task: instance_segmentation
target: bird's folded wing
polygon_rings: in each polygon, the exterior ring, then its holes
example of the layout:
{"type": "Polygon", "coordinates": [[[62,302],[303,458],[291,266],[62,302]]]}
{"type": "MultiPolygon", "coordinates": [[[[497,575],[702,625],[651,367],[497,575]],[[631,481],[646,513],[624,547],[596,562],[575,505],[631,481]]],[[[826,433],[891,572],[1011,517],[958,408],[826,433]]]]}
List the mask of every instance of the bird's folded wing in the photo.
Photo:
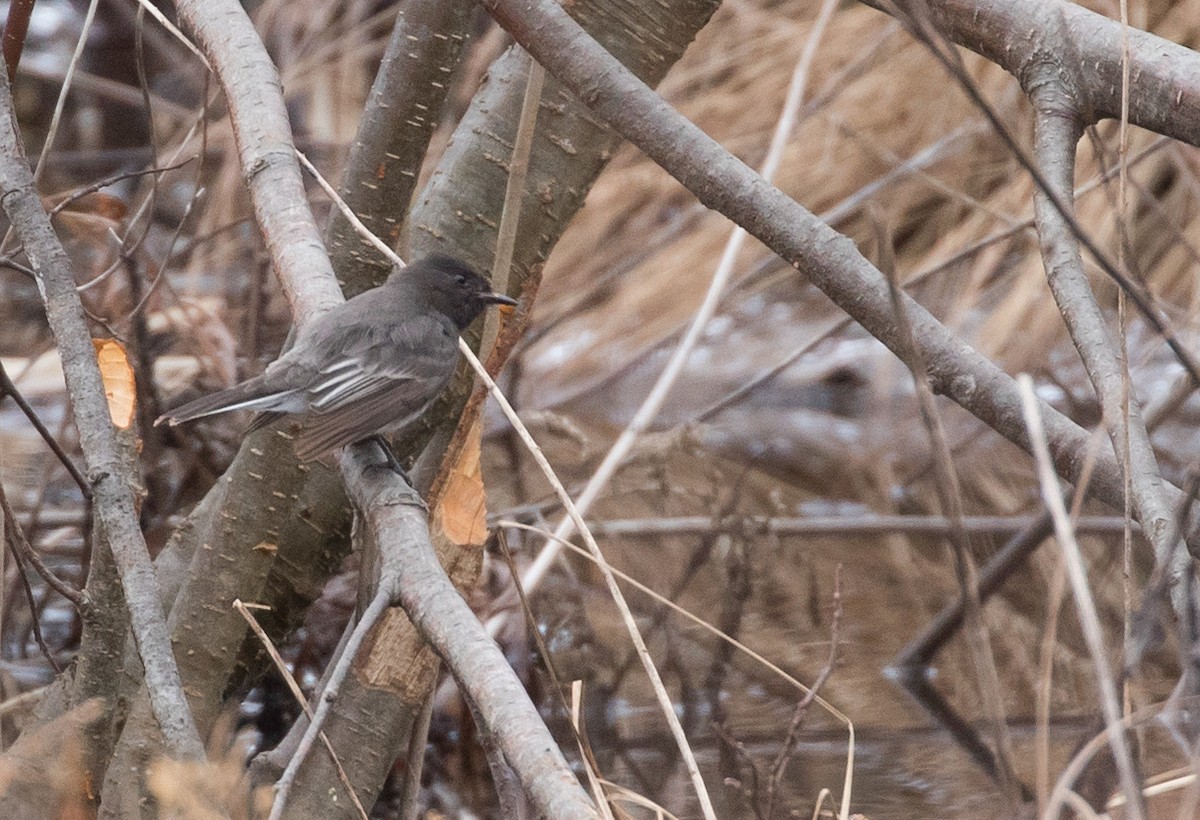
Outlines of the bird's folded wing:
{"type": "Polygon", "coordinates": [[[377,378],[353,382],[352,391],[341,396],[352,395],[354,400],[335,402],[322,410],[315,409],[306,416],[295,441],[296,456],[302,461],[309,461],[337,448],[366,438],[385,428],[404,426],[420,416],[445,385],[446,379],[414,378],[395,379],[377,378]]]}
{"type": "Polygon", "coordinates": [[[307,386],[307,411],[295,444],[300,460],[310,460],[329,451],[373,435],[383,429],[404,426],[419,416],[444,388],[452,375],[458,356],[454,338],[444,322],[430,315],[419,315],[400,322],[362,322],[342,337],[339,347],[318,351],[318,359],[307,362],[316,373],[307,386]]]}
{"type": "Polygon", "coordinates": [[[374,395],[400,382],[422,378],[419,367],[402,367],[398,369],[390,369],[381,373],[366,369],[362,360],[349,359],[340,361],[322,369],[321,375],[308,389],[310,413],[323,413],[337,410],[374,395]]]}

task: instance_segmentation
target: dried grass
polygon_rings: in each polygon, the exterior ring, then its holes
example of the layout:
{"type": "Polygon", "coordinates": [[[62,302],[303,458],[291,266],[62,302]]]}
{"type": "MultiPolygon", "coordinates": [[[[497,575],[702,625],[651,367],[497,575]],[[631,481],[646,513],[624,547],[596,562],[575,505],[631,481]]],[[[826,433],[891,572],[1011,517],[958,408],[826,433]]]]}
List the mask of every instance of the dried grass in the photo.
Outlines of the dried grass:
{"type": "MultiPolygon", "coordinates": [[[[1087,426],[1098,422],[1096,403],[1045,283],[1035,234],[1018,226],[1032,215],[1032,184],[929,55],[879,13],[849,4],[836,15],[813,70],[816,103],[796,130],[777,184],[815,213],[830,210],[961,128],[968,132],[923,169],[892,180],[836,224],[873,256],[871,219],[885,223],[896,239],[895,262],[902,281],[943,265],[911,288],[915,296],[1010,373],[1026,371],[1063,388],[1056,405],[1087,426]],[[964,250],[1006,229],[1013,235],[964,256],[964,250]]],[[[700,208],[682,187],[627,145],[618,153],[551,257],[538,301],[537,324],[543,332],[524,353],[517,405],[547,421],[560,416],[584,428],[588,447],[563,438],[551,458],[581,480],[594,466],[582,451],[596,452],[639,403],[702,296],[729,230],[727,221],[700,208]]],[[[880,512],[933,510],[927,442],[918,422],[907,377],[891,355],[850,327],[839,330],[779,377],[693,436],[662,435],[665,448],[626,471],[594,514],[630,517],[712,513],[716,491],[750,466],[738,510],[765,514],[823,503],[856,504],[880,512]]],[[[848,583],[863,608],[847,616],[864,629],[851,651],[856,671],[833,676],[833,699],[853,714],[877,714],[889,691],[870,676],[923,617],[955,592],[938,547],[895,538],[870,541],[818,539],[784,548],[760,542],[763,565],[744,629],[772,648],[772,659],[814,672],[820,655],[789,642],[806,631],[801,590],[828,583],[833,562],[846,560],[848,583]]],[[[725,4],[660,88],[670,102],[748,164],[760,161],[816,5],[787,1],[725,4]]],[[[739,281],[661,415],[660,428],[674,428],[755,372],[767,368],[839,315],[826,299],[756,244],[739,259],[739,281]]],[[[1200,151],[1176,144],[1152,153],[1131,170],[1130,257],[1185,339],[1195,337],[1196,280],[1200,151]]],[[[1036,507],[1030,460],[966,414],[942,403],[969,513],[1007,513],[1036,507]]],[[[1038,677],[1036,652],[1052,565],[1049,553],[1035,555],[1028,573],[984,609],[1005,674],[1009,712],[1029,714],[1038,677]]],[[[1095,701],[1075,618],[1063,618],[1054,674],[1053,710],[1078,709],[1095,701]]],[[[1027,145],[1031,113],[1012,76],[965,51],[965,62],[984,95],[1027,145]]],[[[1144,400],[1162,394],[1176,369],[1163,344],[1134,317],[1130,334],[1134,380],[1144,400]]],[[[1133,22],[1185,46],[1200,43],[1200,19],[1186,2],[1135,3],[1133,22]]],[[[1115,257],[1118,239],[1115,193],[1099,186],[1078,201],[1079,220],[1115,257]]],[[[685,561],[689,546],[673,539],[642,540],[623,557],[635,577],[660,578],[662,566],[685,561]]],[[[1120,614],[1120,562],[1091,540],[1088,549],[1101,608],[1120,614]]],[[[940,686],[970,714],[975,706],[967,657],[952,650],[939,659],[940,686]]],[[[1164,462],[1168,475],[1196,456],[1195,410],[1186,408],[1159,433],[1177,447],[1164,462]]],[[[1097,129],[1106,156],[1085,140],[1079,152],[1079,185],[1115,166],[1116,127],[1108,122],[1097,129]]],[[[1094,271],[1097,296],[1115,318],[1116,290],[1094,271]]],[[[1134,131],[1130,157],[1154,143],[1156,135],[1134,131]]],[[[710,600],[688,602],[702,613],[717,605],[710,600]]],[[[982,556],[995,545],[982,538],[974,545],[982,556]]]]}
{"type": "MultiPolygon", "coordinates": [[[[728,230],[724,219],[702,211],[677,184],[627,145],[594,187],[586,206],[552,256],[539,300],[539,317],[557,323],[525,358],[531,375],[521,398],[525,406],[604,416],[589,391],[623,376],[673,337],[697,306],[728,230]]],[[[851,6],[837,14],[813,72],[820,105],[799,125],[779,175],[778,185],[816,213],[828,210],[960,127],[979,127],[981,117],[948,82],[928,54],[875,11],[851,6]]],[[[894,181],[838,225],[871,254],[869,218],[880,219],[897,236],[896,265],[902,276],[911,276],[1030,216],[1032,185],[985,127],[967,137],[964,149],[948,150],[924,172],[894,181]]],[[[782,2],[761,10],[741,3],[723,8],[662,86],[669,101],[751,165],[761,156],[785,91],[790,67],[809,27],[810,3],[782,2]]],[[[915,293],[1008,370],[1055,374],[1086,398],[1087,389],[1044,281],[1036,240],[1025,230],[932,276],[915,293]]],[[[1157,206],[1142,200],[1129,220],[1135,258],[1152,289],[1171,305],[1177,323],[1195,314],[1194,254],[1184,238],[1196,230],[1195,150],[1176,146],[1139,163],[1132,176],[1157,206]]],[[[968,53],[966,61],[984,94],[1020,135],[1029,132],[1028,108],[1009,74],[968,53]]],[[[743,356],[745,373],[767,364],[737,347],[737,330],[775,336],[779,349],[788,349],[796,327],[764,310],[757,321],[740,317],[712,355],[725,363],[743,356]]],[[[1181,3],[1157,3],[1147,11],[1159,34],[1186,45],[1200,40],[1200,20],[1181,3]]],[[[1105,248],[1114,249],[1117,239],[1112,205],[1102,188],[1082,198],[1078,215],[1105,248]]],[[[805,316],[821,311],[825,297],[793,284],[771,289],[769,298],[805,316]]],[[[742,254],[741,277],[773,262],[760,245],[742,254]]],[[[1081,149],[1079,181],[1090,179],[1102,169],[1090,144],[1081,149]]],[[[1139,358],[1164,366],[1156,341],[1142,337],[1139,358]]],[[[1115,290],[1098,275],[1097,289],[1105,306],[1115,305],[1115,290]]],[[[1105,167],[1113,167],[1115,128],[1102,127],[1109,153],[1105,167]]],[[[1132,155],[1155,138],[1137,132],[1131,145],[1132,155]]],[[[686,389],[676,403],[687,405],[686,389]]]]}

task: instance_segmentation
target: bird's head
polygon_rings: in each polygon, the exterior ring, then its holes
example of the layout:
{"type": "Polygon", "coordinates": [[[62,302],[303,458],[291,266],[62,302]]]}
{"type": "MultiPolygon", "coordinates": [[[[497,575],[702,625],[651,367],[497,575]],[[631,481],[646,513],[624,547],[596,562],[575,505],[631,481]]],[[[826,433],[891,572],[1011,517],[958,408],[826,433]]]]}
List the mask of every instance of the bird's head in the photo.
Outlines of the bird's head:
{"type": "Polygon", "coordinates": [[[516,305],[517,301],[509,296],[493,292],[488,281],[463,261],[447,255],[430,255],[394,272],[388,281],[401,285],[416,299],[425,301],[429,306],[450,318],[461,331],[469,326],[488,304],[516,305]]]}

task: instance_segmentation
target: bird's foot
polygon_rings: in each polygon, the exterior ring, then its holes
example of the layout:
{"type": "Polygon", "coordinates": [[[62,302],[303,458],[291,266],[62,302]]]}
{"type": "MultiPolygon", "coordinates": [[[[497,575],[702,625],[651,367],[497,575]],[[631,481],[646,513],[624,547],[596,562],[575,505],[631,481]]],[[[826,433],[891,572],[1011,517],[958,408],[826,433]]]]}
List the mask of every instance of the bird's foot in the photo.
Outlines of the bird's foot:
{"type": "Polygon", "coordinates": [[[365,440],[371,441],[377,444],[382,451],[386,461],[386,466],[394,472],[403,480],[412,487],[412,482],[406,471],[395,456],[392,450],[384,436],[380,434],[376,434],[365,440]]]}

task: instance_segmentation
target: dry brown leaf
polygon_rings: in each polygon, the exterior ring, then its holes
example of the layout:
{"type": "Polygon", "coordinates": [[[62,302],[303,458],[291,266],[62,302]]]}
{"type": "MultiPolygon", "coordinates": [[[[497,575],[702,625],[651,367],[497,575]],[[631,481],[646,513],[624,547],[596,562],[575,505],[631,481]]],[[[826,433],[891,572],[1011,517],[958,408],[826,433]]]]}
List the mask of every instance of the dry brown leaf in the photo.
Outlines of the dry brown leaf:
{"type": "Polygon", "coordinates": [[[135,377],[124,347],[118,342],[111,339],[93,339],[103,381],[111,417],[114,425],[120,429],[127,429],[132,422],[136,403],[135,377]]]}

